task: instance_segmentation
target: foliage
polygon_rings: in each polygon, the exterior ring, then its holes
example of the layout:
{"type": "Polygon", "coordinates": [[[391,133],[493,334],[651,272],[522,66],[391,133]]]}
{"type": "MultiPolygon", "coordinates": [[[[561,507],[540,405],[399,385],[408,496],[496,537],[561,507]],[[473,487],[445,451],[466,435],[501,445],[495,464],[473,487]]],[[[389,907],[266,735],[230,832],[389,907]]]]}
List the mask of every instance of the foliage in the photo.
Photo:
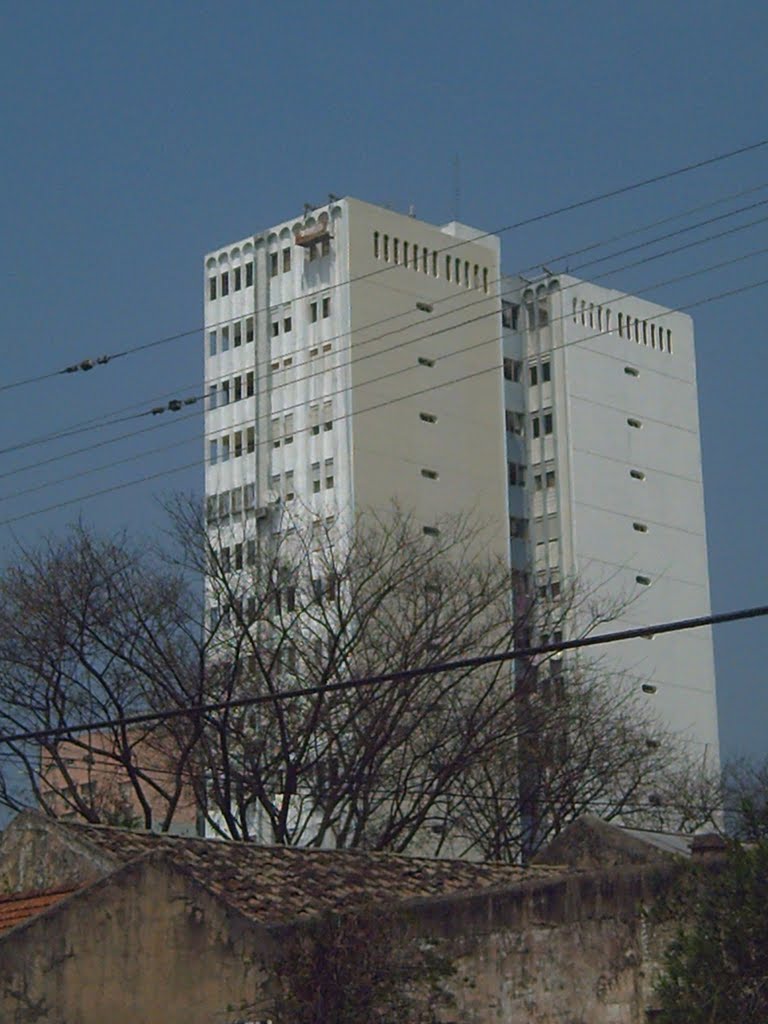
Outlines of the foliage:
{"type": "Polygon", "coordinates": [[[276,1017],[280,1024],[429,1024],[439,1020],[439,1010],[454,1002],[445,984],[455,972],[450,961],[431,942],[408,935],[406,923],[378,908],[339,915],[326,913],[297,927],[281,945],[282,951],[276,965],[277,986],[276,1017]]]}
{"type": "Polygon", "coordinates": [[[732,845],[725,863],[697,869],[691,875],[676,908],[686,921],[667,951],[664,962],[664,973],[658,987],[660,1013],[654,1020],[666,1024],[765,1024],[768,1016],[768,841],[762,840],[753,846],[732,845]]]}
{"type": "Polygon", "coordinates": [[[724,791],[728,830],[735,838],[745,841],[768,839],[768,760],[761,763],[745,759],[739,759],[726,764],[723,773],[724,791]]]}

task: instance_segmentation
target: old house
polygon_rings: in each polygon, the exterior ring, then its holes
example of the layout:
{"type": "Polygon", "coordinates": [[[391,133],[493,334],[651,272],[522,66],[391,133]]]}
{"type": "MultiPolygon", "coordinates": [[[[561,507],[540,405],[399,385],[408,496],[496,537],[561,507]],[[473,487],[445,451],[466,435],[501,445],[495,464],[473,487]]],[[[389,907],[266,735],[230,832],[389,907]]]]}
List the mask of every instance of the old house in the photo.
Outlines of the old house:
{"type": "MultiPolygon", "coordinates": [[[[29,811],[11,823],[0,841],[0,928],[0,1021],[16,1024],[49,1021],[59,1024],[156,1024],[230,1024],[241,1019],[269,1019],[271,1006],[270,966],[285,926],[297,927],[323,910],[342,912],[362,906],[395,910],[415,933],[436,939],[457,968],[453,984],[456,1000],[448,1019],[478,1024],[502,1021],[511,1024],[638,1024],[644,1017],[660,940],[640,912],[674,879],[680,867],[671,853],[633,836],[626,856],[615,841],[609,869],[540,863],[529,868],[371,853],[258,846],[54,821],[29,811]]],[[[564,862],[570,858],[564,842],[559,851],[564,862]]]]}

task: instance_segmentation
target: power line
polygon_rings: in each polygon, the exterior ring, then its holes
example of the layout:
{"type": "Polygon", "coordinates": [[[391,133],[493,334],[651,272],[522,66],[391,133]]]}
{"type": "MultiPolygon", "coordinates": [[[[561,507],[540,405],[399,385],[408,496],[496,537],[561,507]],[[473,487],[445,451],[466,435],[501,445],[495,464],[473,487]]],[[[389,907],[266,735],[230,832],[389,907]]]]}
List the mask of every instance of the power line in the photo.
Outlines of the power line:
{"type": "MultiPolygon", "coordinates": [[[[440,252],[457,249],[468,244],[473,244],[483,239],[525,227],[617,197],[757,150],[768,145],[766,138],[677,168],[540,213],[477,235],[470,239],[456,239],[435,251],[440,252]]],[[[88,371],[98,365],[105,365],[112,361],[182,339],[198,332],[204,328],[196,327],[112,353],[93,358],[87,358],[63,368],[23,379],[0,386],[0,393],[78,371],[88,371]]],[[[386,266],[307,293],[304,298],[327,293],[331,290],[387,272],[394,266],[386,266]]],[[[267,307],[253,313],[269,311],[267,307]]]]}
{"type": "MultiPolygon", "coordinates": [[[[144,476],[137,479],[101,489],[94,492],[1,520],[0,526],[7,525],[115,491],[200,466],[200,460],[144,476]]],[[[481,370],[437,384],[383,401],[374,405],[335,417],[334,422],[344,420],[438,390],[490,372],[500,372],[502,365],[494,364],[481,370]]],[[[658,319],[671,314],[694,308],[748,291],[768,284],[768,278],[722,292],[659,314],[658,319]]],[[[548,352],[557,351],[604,335],[606,331],[599,331],[592,335],[551,347],[548,352]]],[[[499,337],[495,336],[474,346],[461,348],[440,358],[447,358],[487,344],[498,343],[499,337]]],[[[389,377],[414,369],[409,366],[385,375],[389,377]]],[[[295,430],[294,434],[311,429],[311,426],[295,430]]],[[[267,444],[266,440],[260,440],[258,444],[267,444]]],[[[226,428],[231,431],[239,424],[226,428]]],[[[251,421],[241,421],[240,426],[251,421]]]]}
{"type": "MultiPolygon", "coordinates": [[[[180,399],[173,399],[164,406],[146,409],[142,412],[109,421],[105,416],[89,421],[82,425],[73,427],[57,434],[50,434],[34,439],[0,450],[2,454],[84,432],[94,429],[92,423],[100,421],[99,426],[109,426],[130,420],[143,418],[168,410],[176,412],[203,399],[204,395],[195,395],[180,399]]],[[[463,322],[434,330],[415,338],[400,342],[375,352],[365,353],[354,358],[350,352],[350,358],[344,361],[344,365],[348,366],[355,365],[363,360],[384,354],[395,350],[459,328],[479,321],[486,317],[494,317],[499,315],[498,307],[463,322]]],[[[665,250],[661,253],[633,262],[607,272],[594,280],[599,280],[603,277],[616,273],[679,251],[700,244],[749,228],[756,223],[760,223],[768,218],[761,218],[745,225],[741,225],[728,231],[715,234],[677,248],[665,250]]],[[[655,283],[647,288],[631,293],[625,293],[616,297],[618,299],[647,291],[682,280],[687,279],[731,265],[753,256],[762,254],[765,250],[755,250],[748,254],[718,263],[706,268],[701,268],[687,274],[655,283]]],[[[53,461],[59,461],[73,454],[80,454],[85,451],[134,436],[130,433],[113,439],[109,439],[65,454],[22,467],[0,474],[0,479],[44,465],[53,461]]],[[[360,344],[358,348],[389,336],[401,334],[405,331],[416,328],[418,324],[413,324],[406,327],[401,327],[366,340],[360,344]]],[[[438,314],[436,318],[448,315],[454,315],[473,305],[485,304],[490,300],[485,295],[483,298],[465,303],[460,307],[438,314]]],[[[324,373],[325,369],[319,369],[294,379],[293,384],[309,380],[324,373]]],[[[348,336],[348,331],[325,340],[324,344],[348,336]]],[[[258,399],[264,397],[269,393],[269,387],[264,387],[254,397],[258,399]]],[[[300,408],[306,403],[298,402],[292,406],[282,410],[283,414],[291,409],[300,408]]],[[[561,316],[553,318],[551,324],[567,318],[567,313],[561,316]]],[[[577,283],[564,286],[560,291],[564,292],[573,287],[578,287],[577,283]]],[[[138,431],[133,434],[139,434],[147,431],[138,431]]],[[[396,314],[397,318],[407,314],[396,314]]],[[[87,474],[75,474],[75,476],[88,475],[87,474]]],[[[190,418],[181,416],[182,420],[190,418]]],[[[178,418],[174,422],[180,422],[178,418]]],[[[441,302],[446,299],[436,301],[441,302]]],[[[578,339],[582,341],[588,339],[578,339]]],[[[33,488],[29,490],[38,490],[33,488]]]]}
{"type": "Polygon", "coordinates": [[[190,716],[202,715],[234,708],[249,707],[391,683],[400,683],[440,673],[475,669],[525,658],[571,650],[578,650],[639,638],[650,639],[659,635],[768,616],[768,604],[728,612],[663,622],[637,628],[531,646],[408,669],[311,686],[279,691],[271,694],[213,702],[158,712],[149,712],[49,729],[31,730],[0,737],[0,744],[20,743],[118,727],[126,727],[190,716]]]}

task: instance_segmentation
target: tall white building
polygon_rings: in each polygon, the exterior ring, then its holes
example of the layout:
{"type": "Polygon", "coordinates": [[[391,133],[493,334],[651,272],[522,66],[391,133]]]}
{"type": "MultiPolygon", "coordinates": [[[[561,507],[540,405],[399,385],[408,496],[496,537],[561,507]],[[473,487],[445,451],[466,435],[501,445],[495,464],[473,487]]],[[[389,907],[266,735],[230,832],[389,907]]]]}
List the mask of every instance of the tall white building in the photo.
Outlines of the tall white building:
{"type": "MultiPolygon", "coordinates": [[[[270,531],[276,509],[296,504],[318,518],[348,517],[362,510],[389,507],[394,498],[414,512],[428,533],[445,514],[472,510],[489,526],[488,544],[509,557],[511,566],[556,596],[560,583],[575,576],[629,602],[615,628],[704,614],[710,611],[692,322],[688,316],[562,275],[529,282],[500,276],[500,240],[455,222],[439,227],[347,197],[210,253],[205,257],[206,490],[209,520],[270,531]]],[[[718,763],[718,741],[712,642],[708,629],[612,645],[610,659],[671,727],[685,735],[712,767],[718,763]]]]}

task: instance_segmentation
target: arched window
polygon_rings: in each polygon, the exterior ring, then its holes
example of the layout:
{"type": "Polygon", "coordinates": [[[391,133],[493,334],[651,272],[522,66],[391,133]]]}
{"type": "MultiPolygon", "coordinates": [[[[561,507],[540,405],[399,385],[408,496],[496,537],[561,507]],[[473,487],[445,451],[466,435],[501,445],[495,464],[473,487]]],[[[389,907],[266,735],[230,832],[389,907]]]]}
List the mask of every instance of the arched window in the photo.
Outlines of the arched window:
{"type": "Polygon", "coordinates": [[[572,301],[572,310],[573,322],[576,323],[577,321],[577,300],[575,297],[572,301]]]}
{"type": "Polygon", "coordinates": [[[488,268],[483,268],[483,291],[487,294],[489,290],[488,272],[488,268]]]}
{"type": "Polygon", "coordinates": [[[383,237],[383,257],[385,261],[389,261],[389,237],[386,233],[383,237]]]}
{"type": "Polygon", "coordinates": [[[445,258],[445,266],[446,280],[451,282],[451,258],[448,254],[445,258]]]}
{"type": "Polygon", "coordinates": [[[378,259],[380,255],[380,239],[379,232],[374,232],[373,240],[374,242],[374,258],[378,259]]]}
{"type": "Polygon", "coordinates": [[[624,337],[624,320],[623,313],[619,312],[618,315],[618,332],[620,337],[624,337]]]}
{"type": "Polygon", "coordinates": [[[427,275],[428,272],[428,249],[423,247],[422,252],[422,272],[427,275]]]}

